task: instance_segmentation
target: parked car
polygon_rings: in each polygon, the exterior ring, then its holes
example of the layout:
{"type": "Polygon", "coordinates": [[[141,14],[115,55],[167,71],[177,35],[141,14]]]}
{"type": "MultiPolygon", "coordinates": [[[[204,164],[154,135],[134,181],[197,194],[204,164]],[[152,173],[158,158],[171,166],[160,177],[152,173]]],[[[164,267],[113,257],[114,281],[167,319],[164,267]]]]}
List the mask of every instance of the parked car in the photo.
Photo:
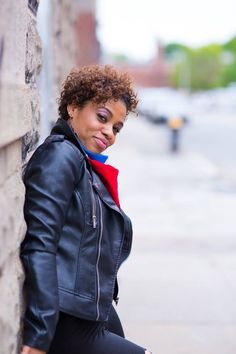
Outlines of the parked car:
{"type": "Polygon", "coordinates": [[[171,88],[143,88],[139,90],[139,99],[140,97],[139,106],[139,113],[146,118],[151,122],[155,124],[167,124],[169,119],[177,118],[181,118],[185,123],[189,121],[190,111],[190,103],[187,94],[176,90],[171,88]]]}

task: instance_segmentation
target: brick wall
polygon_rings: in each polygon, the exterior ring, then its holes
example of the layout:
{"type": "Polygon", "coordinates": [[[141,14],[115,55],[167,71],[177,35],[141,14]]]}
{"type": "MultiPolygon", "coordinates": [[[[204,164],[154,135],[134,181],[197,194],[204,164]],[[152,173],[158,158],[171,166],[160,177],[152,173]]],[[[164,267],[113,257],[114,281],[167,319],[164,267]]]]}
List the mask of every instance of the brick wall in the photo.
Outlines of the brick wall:
{"type": "Polygon", "coordinates": [[[100,61],[100,44],[97,38],[96,31],[97,24],[95,14],[95,12],[91,10],[81,8],[79,12],[77,17],[76,28],[76,39],[78,43],[79,50],[76,55],[77,65],[81,66],[93,64],[98,64],[100,61]]]}
{"type": "Polygon", "coordinates": [[[114,62],[115,65],[125,71],[128,71],[132,78],[135,84],[140,87],[160,87],[169,86],[169,79],[170,69],[168,64],[165,58],[164,49],[161,43],[157,42],[156,54],[153,59],[146,63],[141,64],[135,63],[118,62],[114,62]]]}

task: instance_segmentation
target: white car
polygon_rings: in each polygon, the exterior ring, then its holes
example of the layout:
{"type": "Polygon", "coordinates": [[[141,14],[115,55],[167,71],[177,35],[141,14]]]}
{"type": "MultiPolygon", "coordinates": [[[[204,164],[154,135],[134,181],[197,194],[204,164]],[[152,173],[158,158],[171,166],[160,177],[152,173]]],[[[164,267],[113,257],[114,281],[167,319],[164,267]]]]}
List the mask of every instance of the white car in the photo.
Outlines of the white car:
{"type": "Polygon", "coordinates": [[[139,99],[139,113],[145,117],[150,121],[154,123],[160,124],[167,123],[168,119],[180,117],[186,122],[188,121],[190,114],[190,100],[188,96],[185,92],[178,91],[174,89],[170,88],[140,88],[138,92],[139,99]]]}

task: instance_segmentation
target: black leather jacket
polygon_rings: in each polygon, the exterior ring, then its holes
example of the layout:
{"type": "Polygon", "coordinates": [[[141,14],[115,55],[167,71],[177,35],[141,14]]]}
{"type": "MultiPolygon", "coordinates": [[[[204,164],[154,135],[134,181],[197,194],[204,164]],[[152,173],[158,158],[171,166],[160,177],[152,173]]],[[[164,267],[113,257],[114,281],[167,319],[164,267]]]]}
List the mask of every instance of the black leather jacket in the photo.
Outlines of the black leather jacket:
{"type": "Polygon", "coordinates": [[[47,351],[49,347],[55,331],[59,310],[77,317],[97,321],[106,321],[112,304],[118,268],[130,253],[132,234],[131,222],[121,209],[116,205],[98,176],[92,170],[78,139],[65,120],[60,118],[52,130],[51,134],[35,152],[29,162],[24,175],[24,181],[26,192],[24,214],[27,225],[27,232],[21,246],[21,257],[26,275],[25,284],[27,303],[24,319],[24,336],[23,343],[36,348],[47,351]]]}

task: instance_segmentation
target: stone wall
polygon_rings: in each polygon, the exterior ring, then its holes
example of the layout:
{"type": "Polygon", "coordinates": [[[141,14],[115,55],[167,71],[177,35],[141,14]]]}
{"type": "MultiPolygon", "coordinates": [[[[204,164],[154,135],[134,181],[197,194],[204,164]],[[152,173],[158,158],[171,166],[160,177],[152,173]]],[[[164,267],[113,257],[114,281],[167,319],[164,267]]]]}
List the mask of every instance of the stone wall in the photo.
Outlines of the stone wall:
{"type": "Polygon", "coordinates": [[[42,133],[40,138],[41,142],[47,136],[52,125],[58,117],[57,106],[57,101],[61,89],[61,85],[66,76],[69,72],[76,64],[76,53],[78,50],[78,44],[75,37],[75,25],[78,13],[78,0],[45,0],[40,3],[38,27],[42,39],[43,47],[43,66],[39,80],[41,108],[41,129],[42,133]]]}
{"type": "Polygon", "coordinates": [[[21,290],[23,275],[18,256],[19,245],[25,230],[22,212],[24,196],[24,190],[21,179],[22,162],[30,151],[34,148],[38,140],[39,110],[38,97],[36,85],[36,80],[40,67],[41,50],[39,38],[36,29],[36,21],[37,1],[13,0],[0,2],[1,21],[0,26],[0,134],[0,208],[1,212],[0,223],[0,238],[1,244],[0,261],[0,354],[14,354],[18,352],[20,319],[22,305],[21,296],[21,290]]]}
{"type": "Polygon", "coordinates": [[[40,133],[42,119],[52,122],[57,118],[56,105],[56,99],[59,94],[61,83],[67,73],[75,64],[76,45],[74,28],[77,12],[78,0],[43,0],[40,5],[38,0],[8,0],[0,2],[1,19],[0,24],[0,211],[0,240],[1,244],[0,259],[0,354],[17,354],[21,345],[20,336],[20,320],[22,313],[22,293],[23,273],[19,258],[19,246],[25,232],[25,225],[22,211],[24,199],[24,189],[21,178],[22,172],[22,167],[33,151],[41,138],[40,133]],[[48,1],[50,5],[50,16],[44,19],[48,24],[48,45],[44,48],[42,57],[41,42],[37,30],[37,8],[48,1]],[[40,71],[43,57],[44,86],[38,76],[40,71]],[[47,87],[49,96],[45,97],[44,87],[47,87]],[[50,109],[44,109],[46,104],[50,109]]]}

